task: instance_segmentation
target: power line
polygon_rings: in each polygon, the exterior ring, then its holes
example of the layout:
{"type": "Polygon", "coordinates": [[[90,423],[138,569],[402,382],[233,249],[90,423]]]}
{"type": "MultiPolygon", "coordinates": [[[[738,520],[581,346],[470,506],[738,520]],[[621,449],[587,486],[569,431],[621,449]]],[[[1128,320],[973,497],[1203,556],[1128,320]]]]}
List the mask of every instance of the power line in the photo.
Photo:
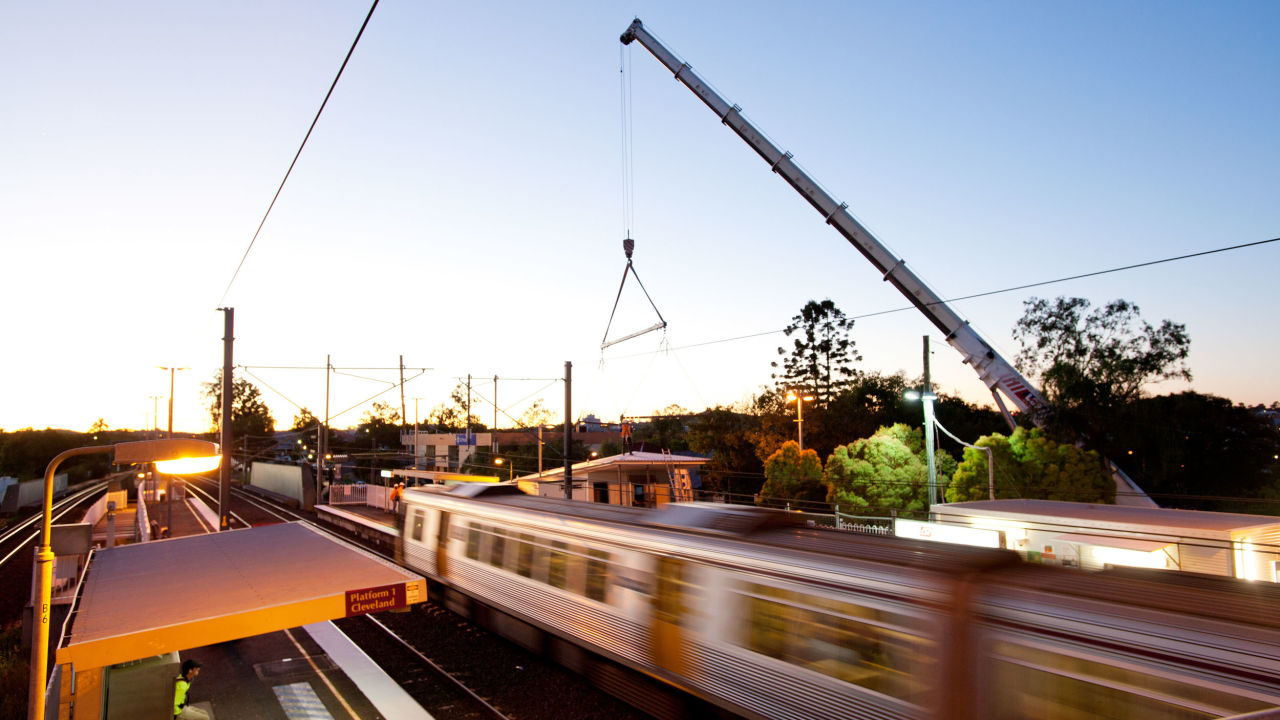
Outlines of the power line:
{"type": "MultiPolygon", "coordinates": [[[[939,305],[990,296],[1129,270],[1272,243],[1280,242],[1280,237],[1246,243],[1118,267],[994,290],[956,297],[925,304],[927,306],[939,305]]],[[[683,350],[731,342],[782,333],[786,329],[777,329],[768,331],[692,344],[674,348],[616,356],[610,359],[624,359],[645,356],[667,351],[683,350]]],[[[869,318],[916,309],[915,305],[902,307],[849,316],[853,320],[869,318]]]]}
{"type": "Polygon", "coordinates": [[[374,0],[362,25],[339,69],[325,97],[271,201],[260,223],[242,257],[217,306],[222,307],[227,296],[246,260],[272,209],[291,173],[298,159],[332,94],[378,4],[378,0],[374,0]]]}

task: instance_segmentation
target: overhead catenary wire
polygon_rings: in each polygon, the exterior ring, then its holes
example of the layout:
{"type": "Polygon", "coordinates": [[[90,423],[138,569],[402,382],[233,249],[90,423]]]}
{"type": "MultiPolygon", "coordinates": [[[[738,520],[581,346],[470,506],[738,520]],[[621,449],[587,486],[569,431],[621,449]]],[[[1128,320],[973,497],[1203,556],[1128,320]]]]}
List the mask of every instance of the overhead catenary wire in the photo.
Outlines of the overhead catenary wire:
{"type": "Polygon", "coordinates": [[[278,187],[251,240],[216,306],[224,307],[225,300],[256,241],[300,156],[309,138],[335,89],[338,82],[373,15],[379,0],[374,0],[363,22],[309,127],[296,153],[278,187]]]}
{"type": "MultiPolygon", "coordinates": [[[[1075,275],[1041,281],[944,299],[926,305],[934,305],[957,302],[1071,281],[1182,260],[1273,243],[1280,242],[1280,237],[1273,238],[1133,264],[1075,275]]],[[[672,350],[684,350],[738,341],[777,334],[785,332],[784,328],[695,343],[678,347],[672,350]]],[[[914,305],[847,316],[853,320],[864,319],[917,309],[914,305]]],[[[647,356],[649,351],[624,355],[615,356],[611,359],[623,359],[647,356]]]]}

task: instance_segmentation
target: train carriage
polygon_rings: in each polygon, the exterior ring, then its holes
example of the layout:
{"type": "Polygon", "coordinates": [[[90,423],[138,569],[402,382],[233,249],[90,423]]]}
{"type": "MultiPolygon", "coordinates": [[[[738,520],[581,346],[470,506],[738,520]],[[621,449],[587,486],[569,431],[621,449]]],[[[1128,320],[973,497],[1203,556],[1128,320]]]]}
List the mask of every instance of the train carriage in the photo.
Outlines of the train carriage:
{"type": "MultiPolygon", "coordinates": [[[[1129,577],[1021,565],[1012,552],[926,543],[810,528],[792,514],[747,507],[681,502],[656,511],[526,496],[511,485],[479,485],[406,492],[402,560],[443,585],[455,609],[489,616],[495,629],[532,647],[551,636],[617,662],[739,715],[764,718],[1050,718],[1072,720],[1116,717],[1181,718],[1225,717],[1280,705],[1280,629],[1270,615],[1280,590],[1251,594],[1237,581],[1174,580],[1168,575],[1129,577]],[[1199,613],[1196,603],[1205,599],[1217,608],[1199,613]]],[[[680,715],[673,705],[658,714],[680,715]]]]}

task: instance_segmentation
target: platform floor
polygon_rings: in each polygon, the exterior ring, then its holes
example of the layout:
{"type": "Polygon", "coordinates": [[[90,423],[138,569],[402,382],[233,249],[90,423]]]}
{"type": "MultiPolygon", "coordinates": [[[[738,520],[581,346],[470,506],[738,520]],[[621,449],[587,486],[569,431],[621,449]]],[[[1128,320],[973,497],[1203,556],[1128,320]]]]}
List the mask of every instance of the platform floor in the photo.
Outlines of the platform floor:
{"type": "Polygon", "coordinates": [[[428,720],[432,717],[329,623],[320,624],[198,648],[181,653],[182,659],[193,659],[202,664],[201,672],[189,693],[193,702],[209,701],[216,717],[243,720],[289,720],[338,718],[428,720]]]}

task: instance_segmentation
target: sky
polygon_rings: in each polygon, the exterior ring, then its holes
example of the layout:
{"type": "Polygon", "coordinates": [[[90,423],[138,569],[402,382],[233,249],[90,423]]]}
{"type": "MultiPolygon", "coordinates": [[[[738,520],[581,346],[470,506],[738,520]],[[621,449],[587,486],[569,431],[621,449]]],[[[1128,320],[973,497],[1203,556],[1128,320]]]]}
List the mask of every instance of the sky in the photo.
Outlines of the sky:
{"type": "MultiPolygon", "coordinates": [[[[573,416],[646,415],[675,403],[690,410],[740,401],[768,385],[784,327],[808,300],[829,298],[852,318],[862,371],[921,373],[923,335],[932,336],[932,374],[939,389],[990,405],[988,390],[916,310],[863,317],[906,305],[877,271],[645,50],[617,39],[636,16],[815,177],[944,299],[1280,237],[1280,5],[1273,2],[890,3],[864,2],[381,2],[250,252],[245,252],[370,7],[362,2],[224,2],[6,3],[0,13],[0,219],[6,340],[0,359],[0,428],[140,428],[165,423],[170,368],[176,366],[175,429],[200,432],[211,425],[200,386],[222,365],[223,307],[235,308],[234,359],[286,429],[301,406],[324,415],[327,356],[339,370],[328,378],[332,424],[354,426],[373,398],[399,405],[398,368],[403,356],[407,415],[424,417],[472,374],[476,415],[492,423],[495,374],[501,426],[539,399],[558,417],[563,410],[565,362],[572,362],[573,416]],[[668,327],[600,351],[625,264],[621,239],[636,239],[635,269],[668,327]]],[[[1193,381],[1154,384],[1153,394],[1191,389],[1250,404],[1280,401],[1279,342],[1267,319],[1277,308],[1280,242],[958,303],[953,308],[1011,362],[1019,350],[1012,331],[1029,297],[1128,298],[1153,325],[1166,318],[1187,325],[1193,381]]],[[[628,278],[609,337],[654,325],[655,310],[628,278]]]]}

